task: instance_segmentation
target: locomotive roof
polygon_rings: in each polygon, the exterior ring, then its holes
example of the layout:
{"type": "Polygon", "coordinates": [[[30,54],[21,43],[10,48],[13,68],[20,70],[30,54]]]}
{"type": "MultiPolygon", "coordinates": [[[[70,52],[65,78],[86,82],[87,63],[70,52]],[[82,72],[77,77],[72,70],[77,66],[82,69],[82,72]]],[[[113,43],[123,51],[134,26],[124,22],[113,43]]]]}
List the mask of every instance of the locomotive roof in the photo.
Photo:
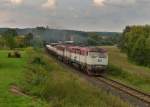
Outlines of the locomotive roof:
{"type": "Polygon", "coordinates": [[[71,50],[69,51],[75,50],[79,50],[85,52],[99,52],[103,53],[107,52],[107,50],[103,48],[91,47],[84,47],[71,45],[56,45],[56,47],[60,47],[61,48],[71,50]]]}
{"type": "Polygon", "coordinates": [[[94,47],[84,47],[82,48],[81,49],[81,50],[91,52],[106,52],[106,49],[94,47]]]}
{"type": "Polygon", "coordinates": [[[85,47],[75,46],[71,46],[67,48],[73,50],[78,50],[88,52],[107,52],[106,49],[102,48],[92,47],[85,47]]]}

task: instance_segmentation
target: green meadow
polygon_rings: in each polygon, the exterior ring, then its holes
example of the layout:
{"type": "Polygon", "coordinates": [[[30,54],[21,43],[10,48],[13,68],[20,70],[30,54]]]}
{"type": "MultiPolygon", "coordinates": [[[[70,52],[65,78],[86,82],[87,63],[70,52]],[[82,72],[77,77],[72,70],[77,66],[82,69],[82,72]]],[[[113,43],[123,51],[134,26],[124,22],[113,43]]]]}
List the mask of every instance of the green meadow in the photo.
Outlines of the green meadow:
{"type": "Polygon", "coordinates": [[[23,72],[25,68],[24,67],[26,64],[27,60],[27,56],[25,52],[24,51],[20,52],[22,53],[22,58],[20,59],[11,58],[7,58],[8,51],[4,50],[0,50],[0,107],[43,107],[44,103],[39,100],[36,101],[32,100],[32,97],[19,96],[14,94],[10,92],[10,87],[12,83],[19,84],[21,83],[23,76],[23,72]]]}

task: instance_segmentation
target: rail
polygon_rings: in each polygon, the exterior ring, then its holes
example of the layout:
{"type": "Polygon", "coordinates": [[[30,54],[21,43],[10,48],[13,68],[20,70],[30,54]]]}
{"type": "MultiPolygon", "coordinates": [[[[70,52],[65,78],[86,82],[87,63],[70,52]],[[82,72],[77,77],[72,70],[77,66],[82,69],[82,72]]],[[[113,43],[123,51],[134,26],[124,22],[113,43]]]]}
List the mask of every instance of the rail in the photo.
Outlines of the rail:
{"type": "Polygon", "coordinates": [[[96,80],[100,81],[110,86],[123,92],[130,95],[131,96],[135,97],[142,101],[146,103],[150,106],[150,95],[136,89],[130,87],[121,83],[116,81],[103,76],[99,77],[96,77],[96,80]]]}

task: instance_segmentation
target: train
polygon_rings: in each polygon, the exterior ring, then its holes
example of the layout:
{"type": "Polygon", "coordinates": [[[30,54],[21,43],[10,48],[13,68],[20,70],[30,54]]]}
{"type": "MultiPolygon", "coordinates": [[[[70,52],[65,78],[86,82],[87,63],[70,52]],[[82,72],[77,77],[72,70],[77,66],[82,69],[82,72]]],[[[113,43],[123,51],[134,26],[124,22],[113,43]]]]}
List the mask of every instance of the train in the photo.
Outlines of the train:
{"type": "Polygon", "coordinates": [[[52,44],[46,44],[46,46],[45,46],[48,53],[54,55],[60,60],[67,64],[71,65],[79,69],[89,75],[91,75],[95,76],[100,75],[105,72],[108,64],[108,53],[106,49],[94,47],[84,46],[80,46],[64,44],[54,43],[50,43],[52,44]]]}

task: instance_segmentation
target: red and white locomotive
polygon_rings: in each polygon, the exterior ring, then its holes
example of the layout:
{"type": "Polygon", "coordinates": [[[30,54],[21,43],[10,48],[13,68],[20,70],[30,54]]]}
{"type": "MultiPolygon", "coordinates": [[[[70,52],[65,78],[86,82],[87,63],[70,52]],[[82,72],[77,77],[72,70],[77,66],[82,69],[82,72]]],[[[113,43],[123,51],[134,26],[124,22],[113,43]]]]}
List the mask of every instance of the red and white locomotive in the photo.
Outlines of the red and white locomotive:
{"type": "Polygon", "coordinates": [[[46,45],[46,48],[48,52],[53,54],[57,56],[58,58],[59,59],[63,61],[68,64],[71,64],[85,72],[89,74],[90,75],[99,75],[104,71],[105,71],[106,68],[108,64],[108,55],[106,50],[101,48],[91,47],[84,47],[68,45],[56,44],[49,44],[51,45],[46,45]]]}

